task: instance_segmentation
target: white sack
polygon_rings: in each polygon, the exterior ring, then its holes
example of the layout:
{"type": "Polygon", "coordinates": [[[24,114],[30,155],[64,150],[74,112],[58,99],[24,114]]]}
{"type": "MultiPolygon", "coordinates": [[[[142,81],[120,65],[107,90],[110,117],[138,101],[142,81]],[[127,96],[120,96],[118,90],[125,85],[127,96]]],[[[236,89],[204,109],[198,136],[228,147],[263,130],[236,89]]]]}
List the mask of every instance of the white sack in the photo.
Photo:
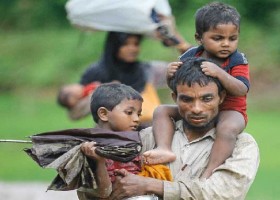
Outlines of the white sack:
{"type": "Polygon", "coordinates": [[[168,0],[69,0],[66,4],[67,17],[72,24],[81,28],[91,30],[114,31],[137,33],[149,33],[153,31],[158,27],[157,23],[153,22],[151,15],[152,9],[155,8],[156,12],[166,15],[171,14],[171,10],[169,5],[168,0]]]}

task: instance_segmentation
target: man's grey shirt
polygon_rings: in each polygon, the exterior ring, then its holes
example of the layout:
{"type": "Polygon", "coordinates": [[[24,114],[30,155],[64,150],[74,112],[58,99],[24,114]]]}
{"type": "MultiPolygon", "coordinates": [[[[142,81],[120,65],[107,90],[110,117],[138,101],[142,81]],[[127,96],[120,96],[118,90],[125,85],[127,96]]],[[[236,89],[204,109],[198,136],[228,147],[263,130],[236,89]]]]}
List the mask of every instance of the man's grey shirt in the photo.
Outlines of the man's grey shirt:
{"type": "MultiPolygon", "coordinates": [[[[247,133],[243,133],[239,134],[232,156],[226,160],[224,164],[215,169],[211,177],[206,180],[205,179],[201,180],[200,177],[206,168],[213,143],[215,139],[215,129],[210,130],[209,132],[202,137],[190,142],[188,140],[183,130],[183,124],[181,120],[176,123],[176,128],[172,143],[172,150],[176,155],[177,157],[175,161],[169,164],[173,176],[174,182],[164,181],[164,195],[163,199],[168,199],[172,200],[179,199],[196,199],[200,200],[209,199],[221,199],[240,200],[244,199],[256,175],[260,160],[258,145],[252,136],[247,133]]],[[[151,128],[148,128],[141,131],[140,134],[143,145],[142,153],[155,147],[155,143],[151,128]]]]}

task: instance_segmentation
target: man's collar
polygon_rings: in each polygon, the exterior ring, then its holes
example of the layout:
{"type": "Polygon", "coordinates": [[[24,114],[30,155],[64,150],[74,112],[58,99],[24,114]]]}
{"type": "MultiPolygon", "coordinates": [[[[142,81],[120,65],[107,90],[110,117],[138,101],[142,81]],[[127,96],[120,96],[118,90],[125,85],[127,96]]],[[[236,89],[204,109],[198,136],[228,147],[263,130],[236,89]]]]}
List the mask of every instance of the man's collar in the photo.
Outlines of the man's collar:
{"type": "MultiPolygon", "coordinates": [[[[203,136],[194,140],[191,142],[189,143],[197,142],[206,138],[211,137],[214,141],[216,137],[215,131],[217,130],[214,128],[213,128],[210,130],[203,136]]],[[[183,124],[183,120],[180,120],[176,122],[176,130],[178,130],[183,133],[184,133],[183,124]]]]}

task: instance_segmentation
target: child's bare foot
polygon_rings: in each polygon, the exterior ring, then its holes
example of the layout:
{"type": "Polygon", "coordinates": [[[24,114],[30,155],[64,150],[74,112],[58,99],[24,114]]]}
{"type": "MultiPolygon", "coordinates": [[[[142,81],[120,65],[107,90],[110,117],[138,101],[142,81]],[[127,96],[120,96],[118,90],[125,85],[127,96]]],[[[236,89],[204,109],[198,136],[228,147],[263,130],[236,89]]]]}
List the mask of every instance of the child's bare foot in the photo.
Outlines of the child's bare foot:
{"type": "Polygon", "coordinates": [[[163,149],[155,149],[148,151],[144,153],[143,154],[143,155],[145,159],[146,164],[152,165],[153,164],[159,164],[168,163],[174,161],[176,158],[176,156],[172,151],[163,149]]]}

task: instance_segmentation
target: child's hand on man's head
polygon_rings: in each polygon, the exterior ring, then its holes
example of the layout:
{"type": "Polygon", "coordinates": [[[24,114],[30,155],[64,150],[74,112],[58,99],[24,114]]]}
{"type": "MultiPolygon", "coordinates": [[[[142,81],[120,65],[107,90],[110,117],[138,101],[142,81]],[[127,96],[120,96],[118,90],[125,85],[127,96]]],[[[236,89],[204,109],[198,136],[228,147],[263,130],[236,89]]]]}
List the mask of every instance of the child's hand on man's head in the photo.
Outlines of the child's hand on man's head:
{"type": "Polygon", "coordinates": [[[169,79],[173,78],[176,72],[183,63],[181,62],[172,62],[168,64],[166,76],[167,76],[167,79],[169,79]]]}
{"type": "Polygon", "coordinates": [[[215,64],[211,62],[205,61],[203,62],[202,62],[201,66],[202,70],[206,76],[207,75],[213,77],[218,78],[218,76],[220,72],[224,72],[224,70],[222,68],[215,64]]]}

